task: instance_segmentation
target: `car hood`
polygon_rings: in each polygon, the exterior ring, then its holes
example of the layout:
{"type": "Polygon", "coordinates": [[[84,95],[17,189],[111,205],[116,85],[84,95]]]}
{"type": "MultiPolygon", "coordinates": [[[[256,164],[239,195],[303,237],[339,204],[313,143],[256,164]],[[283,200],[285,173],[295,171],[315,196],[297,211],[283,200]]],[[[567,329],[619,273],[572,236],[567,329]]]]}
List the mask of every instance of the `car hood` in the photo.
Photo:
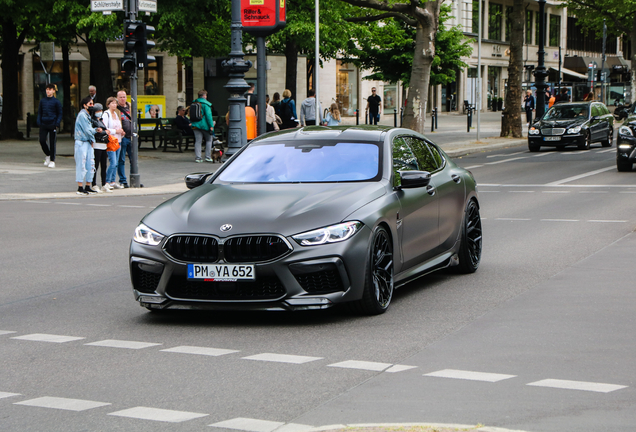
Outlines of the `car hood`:
{"type": "Polygon", "coordinates": [[[364,183],[272,184],[231,185],[225,184],[204,184],[161,205],[145,217],[143,221],[149,227],[165,235],[181,232],[203,233],[225,237],[232,235],[247,233],[279,233],[286,236],[340,222],[354,211],[385,194],[386,190],[382,183],[364,183]],[[222,233],[220,227],[226,224],[233,225],[231,230],[222,233]]]}
{"type": "MultiPolygon", "coordinates": [[[[541,120],[538,124],[540,128],[568,128],[584,124],[588,119],[563,119],[561,120],[541,120]]],[[[537,126],[535,123],[535,127],[537,126]]]]}

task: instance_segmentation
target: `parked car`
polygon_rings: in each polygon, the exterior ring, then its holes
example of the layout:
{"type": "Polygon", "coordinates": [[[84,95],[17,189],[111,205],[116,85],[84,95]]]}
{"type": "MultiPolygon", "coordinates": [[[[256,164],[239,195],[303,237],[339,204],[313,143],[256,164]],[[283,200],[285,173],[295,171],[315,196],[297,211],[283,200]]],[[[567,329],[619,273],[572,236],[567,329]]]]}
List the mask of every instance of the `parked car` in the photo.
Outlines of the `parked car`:
{"type": "Polygon", "coordinates": [[[477,271],[481,259],[482,233],[476,182],[470,172],[458,166],[435,144],[411,130],[376,126],[340,127],[311,126],[305,128],[269,133],[251,141],[214,173],[200,173],[186,176],[186,184],[191,190],[167,201],[145,216],[135,231],[130,247],[130,270],[135,300],[148,309],[181,308],[285,310],[324,309],[339,303],[349,302],[355,310],[367,314],[381,314],[388,308],[395,288],[423,275],[442,268],[455,267],[461,274],[477,271]]]}
{"type": "Polygon", "coordinates": [[[593,142],[601,142],[604,148],[612,146],[614,127],[614,117],[603,103],[597,102],[575,102],[573,103],[559,103],[552,106],[541,119],[532,124],[528,132],[528,142],[529,150],[533,152],[539,151],[542,146],[564,147],[575,144],[581,150],[588,150],[593,142]]]}
{"type": "Polygon", "coordinates": [[[617,141],[617,157],[616,161],[618,171],[623,172],[627,172],[632,170],[633,165],[636,161],[636,104],[633,104],[628,114],[628,116],[618,130],[617,141]]]}

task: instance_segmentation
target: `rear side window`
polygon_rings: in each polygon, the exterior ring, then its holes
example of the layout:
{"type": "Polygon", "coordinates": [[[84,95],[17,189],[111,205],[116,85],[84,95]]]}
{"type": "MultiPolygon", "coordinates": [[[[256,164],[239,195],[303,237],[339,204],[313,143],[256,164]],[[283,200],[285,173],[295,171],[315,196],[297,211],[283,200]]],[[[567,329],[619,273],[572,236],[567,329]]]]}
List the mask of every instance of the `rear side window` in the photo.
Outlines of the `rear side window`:
{"type": "Polygon", "coordinates": [[[409,144],[418,161],[421,170],[431,172],[437,171],[437,170],[441,165],[430,150],[430,146],[423,140],[416,137],[406,137],[405,139],[409,144]]]}
{"type": "Polygon", "coordinates": [[[396,187],[401,184],[401,177],[398,171],[405,171],[420,170],[417,159],[403,137],[398,137],[393,140],[392,157],[393,155],[393,186],[396,187]]]}

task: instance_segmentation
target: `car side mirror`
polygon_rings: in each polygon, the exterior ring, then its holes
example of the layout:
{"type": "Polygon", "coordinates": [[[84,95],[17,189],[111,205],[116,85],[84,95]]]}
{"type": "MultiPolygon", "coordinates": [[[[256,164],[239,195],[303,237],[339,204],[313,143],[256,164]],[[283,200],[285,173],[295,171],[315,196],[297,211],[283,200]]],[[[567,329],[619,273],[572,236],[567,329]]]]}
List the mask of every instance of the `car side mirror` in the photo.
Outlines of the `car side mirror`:
{"type": "Polygon", "coordinates": [[[194,173],[185,176],[185,183],[188,189],[193,189],[197,187],[202,185],[208,178],[213,173],[194,173]]]}
{"type": "Polygon", "coordinates": [[[431,173],[424,171],[398,171],[400,176],[401,181],[399,187],[400,189],[415,188],[424,187],[429,185],[431,178],[431,173]]]}

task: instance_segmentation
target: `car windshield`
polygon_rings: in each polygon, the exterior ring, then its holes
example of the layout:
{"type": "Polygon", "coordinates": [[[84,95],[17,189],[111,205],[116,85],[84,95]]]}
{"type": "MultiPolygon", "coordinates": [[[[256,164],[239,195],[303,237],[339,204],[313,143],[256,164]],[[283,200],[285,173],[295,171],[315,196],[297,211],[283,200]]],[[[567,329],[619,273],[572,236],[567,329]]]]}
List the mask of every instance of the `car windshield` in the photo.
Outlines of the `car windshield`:
{"type": "Polygon", "coordinates": [[[256,143],[246,149],[224,169],[217,179],[224,182],[259,183],[322,182],[364,181],[373,179],[379,175],[379,160],[380,148],[377,144],[365,143],[336,143],[319,141],[317,142],[260,144],[256,143]]]}
{"type": "Polygon", "coordinates": [[[588,105],[555,105],[547,112],[544,118],[546,120],[575,119],[588,118],[588,105]]]}

